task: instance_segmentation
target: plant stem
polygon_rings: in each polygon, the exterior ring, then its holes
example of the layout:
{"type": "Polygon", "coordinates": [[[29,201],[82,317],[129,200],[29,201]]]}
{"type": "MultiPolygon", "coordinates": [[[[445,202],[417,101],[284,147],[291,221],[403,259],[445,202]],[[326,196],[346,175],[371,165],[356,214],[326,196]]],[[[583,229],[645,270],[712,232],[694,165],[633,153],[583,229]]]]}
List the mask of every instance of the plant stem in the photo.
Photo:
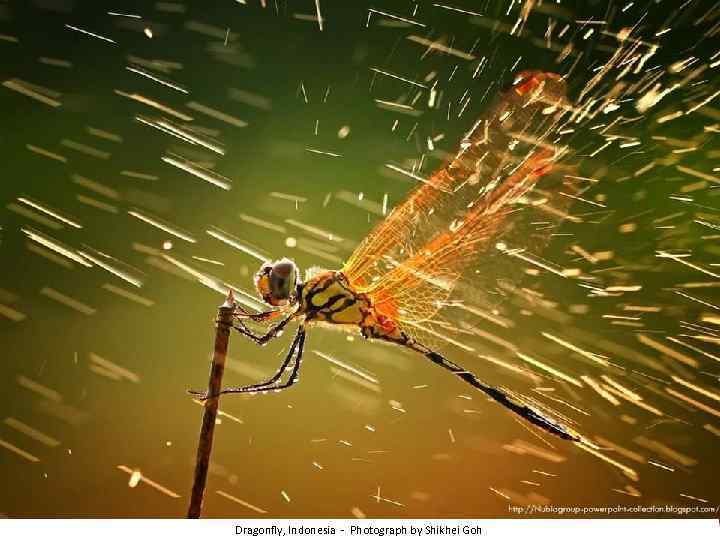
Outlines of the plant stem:
{"type": "Polygon", "coordinates": [[[213,440],[219,401],[219,393],[221,389],[230,332],[232,326],[235,304],[233,294],[230,290],[224,304],[219,307],[216,323],[216,329],[214,350],[209,379],[207,396],[210,396],[204,403],[204,411],[198,446],[192,491],[187,516],[189,518],[200,518],[213,440]]]}

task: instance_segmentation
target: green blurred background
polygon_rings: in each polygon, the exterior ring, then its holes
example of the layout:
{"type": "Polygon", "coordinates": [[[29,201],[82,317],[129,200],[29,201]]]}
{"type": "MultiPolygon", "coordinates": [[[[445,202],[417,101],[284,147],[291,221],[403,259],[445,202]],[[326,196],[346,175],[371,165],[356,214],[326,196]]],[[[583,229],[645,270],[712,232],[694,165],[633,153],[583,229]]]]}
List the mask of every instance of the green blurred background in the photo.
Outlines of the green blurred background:
{"type": "MultiPolygon", "coordinates": [[[[184,391],[206,384],[215,311],[223,296],[170,268],[163,253],[250,292],[258,260],[205,234],[215,225],[268,257],[292,256],[301,267],[338,267],[378,218],[385,195],[391,208],[416,183],[383,167],[388,162],[410,167],[427,149],[426,138],[445,134],[421,172],[428,175],[444,150],[451,153],[494,95],[512,82],[511,68],[568,72],[573,95],[613,53],[614,41],[578,21],[607,20],[613,32],[637,24],[637,34],[651,40],[669,19],[672,27],[650,64],[661,70],[690,55],[706,61],[717,49],[703,34],[715,19],[694,23],[713,2],[688,2],[680,13],[675,2],[638,2],[626,10],[616,2],[540,3],[527,22],[524,38],[507,34],[520,12],[508,2],[453,0],[452,7],[482,14],[473,16],[425,2],[320,0],[324,29],[320,32],[312,0],[185,2],[39,0],[0,4],[0,73],[2,80],[20,79],[58,92],[56,108],[0,87],[0,202],[0,303],[14,315],[1,317],[0,440],[35,456],[37,463],[0,447],[0,513],[13,517],[180,517],[185,512],[202,409],[184,391]],[[22,228],[31,228],[77,249],[92,248],[120,260],[144,282],[140,290],[97,267],[61,264],[31,250],[22,228]],[[223,158],[136,122],[135,118],[169,116],[113,91],[140,94],[187,114],[225,146],[223,158]],[[429,109],[425,93],[414,105],[418,115],[379,108],[374,99],[409,103],[416,95],[406,83],[372,72],[373,67],[419,81],[436,71],[441,104],[429,109]],[[234,182],[226,192],[160,161],[169,151],[205,163],[234,182]],[[18,197],[31,198],[82,224],[55,229],[17,212],[18,197]],[[558,51],[541,47],[548,21],[556,21],[555,36],[565,24],[580,53],[558,62],[558,51]],[[472,61],[435,53],[405,38],[412,34],[438,40],[477,57],[472,61]],[[135,208],[192,234],[195,244],[175,238],[130,216],[135,208]],[[187,88],[185,95],[125,69],[140,59],[166,61],[143,70],[187,88]],[[246,127],[233,126],[186,107],[191,100],[243,120],[246,127]],[[85,315],[40,293],[48,287],[95,309],[85,315]],[[144,482],[132,489],[123,465],[180,496],[163,493],[144,482]],[[333,243],[298,227],[297,222],[333,232],[344,240],[333,243]],[[111,154],[104,160],[67,147],[68,140],[111,154]],[[78,175],[112,189],[103,195],[77,184],[78,175]],[[51,437],[43,442],[18,430],[18,421],[51,437]],[[27,144],[67,157],[64,163],[27,150],[27,144]],[[145,304],[114,294],[106,284],[141,295],[145,304]],[[422,22],[422,27],[367,11],[371,8],[422,22]],[[68,24],[114,39],[114,44],[66,28],[68,24]],[[88,128],[116,134],[121,142],[93,135],[88,128]],[[275,231],[241,218],[241,214],[273,224],[275,231]],[[132,372],[121,377],[103,359],[132,372]],[[468,87],[473,98],[458,118],[468,87]],[[136,171],[155,179],[129,177],[121,172],[136,171]],[[143,15],[141,20],[107,12],[143,15]],[[486,67],[473,79],[479,61],[486,67]]],[[[552,243],[546,257],[596,271],[608,286],[643,284],[642,291],[626,296],[593,297],[571,280],[541,275],[542,291],[557,304],[551,309],[516,305],[518,324],[509,333],[487,326],[528,353],[572,376],[607,374],[641,393],[666,415],[659,417],[625,402],[615,407],[585,385],[582,392],[547,375],[539,385],[461,350],[448,348],[447,355],[491,381],[528,393],[533,386],[556,387],[554,396],[588,413],[553,403],[587,435],[616,443],[633,454],[622,454],[595,439],[606,455],[637,470],[639,482],[580,448],[554,440],[552,449],[501,410],[416,355],[318,328],[309,333],[300,384],[279,395],[223,398],[216,438],[204,512],[210,517],[261,517],[218,491],[283,517],[512,517],[507,504],[606,505],[701,504],[685,495],[718,504],[717,467],[718,419],[669,397],[664,388],[673,373],[718,392],[718,363],[700,353],[682,350],[699,364],[695,369],[639,341],[641,334],[663,342],[717,309],[666,290],[686,282],[718,282],[690,268],[655,256],[656,249],[692,252],[693,261],[712,271],[717,239],[695,222],[717,220],[716,182],[692,192],[693,204],[669,198],[699,179],[677,173],[676,163],[713,175],[712,111],[660,126],[656,119],[717,89],[716,68],[697,79],[704,84],[681,89],[626,129],[643,144],[625,151],[614,146],[586,164],[587,151],[574,156],[583,172],[601,180],[588,197],[607,205],[570,232],[587,252],[614,251],[614,258],[594,266],[552,243]],[[619,326],[603,316],[626,304],[660,306],[660,312],[643,315],[642,326],[619,326]],[[546,331],[607,357],[623,369],[606,369],[540,336],[546,331]],[[359,385],[317,351],[372,374],[380,385],[359,385]],[[699,151],[676,154],[667,139],[698,142],[699,151]],[[672,229],[660,229],[654,220],[677,213],[672,229]],[[647,174],[632,175],[653,159],[665,161],[647,174]],[[658,441],[682,455],[664,452],[647,441],[658,441]],[[656,380],[632,373],[636,367],[656,380]]],[[[273,372],[291,338],[287,335],[261,349],[233,334],[226,385],[249,384],[273,372]]],[[[513,354],[484,340],[478,350],[520,366],[513,354]]],[[[685,292],[713,306],[718,290],[712,285],[685,292]]],[[[640,117],[629,102],[602,121],[640,117]]],[[[698,349],[717,356],[717,342],[696,342],[698,349]]]]}

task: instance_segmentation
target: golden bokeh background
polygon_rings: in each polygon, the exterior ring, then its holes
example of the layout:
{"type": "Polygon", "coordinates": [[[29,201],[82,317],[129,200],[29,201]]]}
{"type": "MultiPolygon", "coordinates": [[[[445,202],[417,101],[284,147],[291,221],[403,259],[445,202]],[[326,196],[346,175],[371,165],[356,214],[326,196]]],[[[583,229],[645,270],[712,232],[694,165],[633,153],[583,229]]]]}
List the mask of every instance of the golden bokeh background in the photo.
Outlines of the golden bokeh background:
{"type": "MultiPolygon", "coordinates": [[[[660,46],[636,80],[658,71],[665,87],[714,60],[712,2],[638,2],[626,9],[613,2],[536,2],[520,36],[510,33],[522,12],[510,2],[319,1],[323,30],[312,0],[225,2],[121,2],[68,0],[0,2],[0,62],[4,87],[0,88],[2,167],[0,226],[0,341],[3,358],[0,381],[0,512],[11,517],[181,517],[186,511],[202,409],[184,391],[206,385],[215,312],[224,297],[167,260],[165,256],[249,292],[260,260],[205,233],[216,226],[267,258],[292,257],[304,269],[315,265],[336,269],[382,215],[383,199],[390,208],[417,182],[384,167],[389,162],[412,168],[426,152],[425,175],[460,139],[516,70],[537,69],[567,73],[574,97],[614,54],[620,29],[635,27],[634,35],[660,46]],[[36,231],[143,281],[139,288],[94,264],[91,269],[33,241],[25,231],[36,231]],[[176,153],[232,180],[227,192],[160,160],[176,153]],[[166,118],[223,148],[224,156],[142,123],[166,118]],[[435,108],[404,81],[381,75],[374,68],[419,81],[433,73],[442,97],[435,108]],[[472,60],[430,50],[406,38],[415,34],[471,55],[472,60]],[[155,217],[186,235],[190,242],[137,219],[128,211],[155,217]],[[82,227],[69,224],[25,203],[35,202],[82,227]],[[672,71],[673,63],[695,57],[687,71],[672,71]],[[126,68],[130,67],[177,86],[173,88],[126,68]],[[573,54],[560,58],[564,44],[574,42],[573,54]],[[434,155],[425,142],[441,134],[434,155]],[[133,470],[147,479],[130,488],[133,470]],[[334,233],[335,241],[311,228],[334,233]]],[[[601,295],[547,272],[532,278],[549,303],[508,300],[516,317],[509,330],[479,318],[476,326],[577,380],[584,375],[606,386],[603,374],[641,394],[658,415],[623,399],[617,406],[584,383],[581,389],[521,360],[508,349],[476,337],[476,354],[448,346],[445,354],[492,382],[538,397],[533,388],[555,388],[548,403],[572,419],[602,455],[633,470],[633,475],[577,446],[538,434],[418,355],[324,329],[310,330],[300,384],[278,395],[223,397],[203,514],[210,517],[514,517],[508,505],[606,506],[625,505],[711,506],[719,501],[718,475],[717,224],[717,102],[670,123],[657,119],[710,98],[718,87],[717,67],[706,70],[643,114],[629,100],[594,123],[620,122],[618,131],[642,143],[625,149],[617,143],[595,157],[579,136],[574,160],[598,181],[587,196],[600,206],[580,208],[585,222],[570,229],[574,242],[551,241],[546,257],[595,276],[616,294],[601,295]],[[542,335],[553,335],[611,362],[605,366],[542,335]],[[327,356],[375,377],[377,384],[364,383],[327,356]],[[658,249],[685,257],[703,271],[657,255],[658,249]],[[666,392],[668,387],[711,408],[702,410],[666,392]],[[573,244],[590,254],[613,254],[595,262],[567,249],[573,244]],[[477,356],[486,354],[522,370],[518,374],[477,356]],[[710,397],[673,382],[673,375],[706,390],[710,397]],[[649,312],[622,311],[628,305],[660,308],[649,312]],[[692,345],[696,351],[667,340],[669,336],[692,345]],[[234,498],[268,512],[262,515],[234,498]]],[[[291,338],[290,332],[262,349],[232,334],[226,385],[250,384],[274,372],[291,338]]]]}

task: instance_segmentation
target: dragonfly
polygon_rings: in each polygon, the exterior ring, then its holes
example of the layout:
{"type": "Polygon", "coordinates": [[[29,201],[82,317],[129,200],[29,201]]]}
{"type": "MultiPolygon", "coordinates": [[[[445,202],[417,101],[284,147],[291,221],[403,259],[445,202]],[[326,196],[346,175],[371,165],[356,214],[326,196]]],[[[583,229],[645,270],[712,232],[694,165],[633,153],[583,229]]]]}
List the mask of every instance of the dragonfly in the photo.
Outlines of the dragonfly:
{"type": "MultiPolygon", "coordinates": [[[[562,161],[569,147],[562,142],[561,128],[572,110],[567,101],[565,80],[557,74],[539,71],[521,71],[512,84],[462,138],[459,150],[448,158],[443,166],[428,178],[419,180],[419,185],[383,219],[359,245],[340,270],[325,270],[307,274],[302,281],[296,263],[288,258],[264,263],[255,276],[256,290],[270,309],[256,314],[236,307],[233,328],[260,346],[279,336],[292,320],[299,325],[282,364],[272,377],[257,384],[221,389],[220,394],[250,394],[287,389],[298,381],[308,327],[326,325],[359,331],[366,339],[385,341],[414,351],[532,424],[565,440],[580,441],[579,434],[525,398],[482,381],[476,374],[447,358],[432,346],[433,324],[442,324],[443,312],[453,306],[461,306],[482,291],[478,278],[497,272],[486,262],[504,259],[517,268],[530,259],[532,250],[543,246],[555,225],[568,217],[567,206],[578,189],[562,173],[562,161]],[[258,334],[246,322],[264,323],[266,331],[258,334]]],[[[218,397],[190,390],[204,400],[218,397]]]]}

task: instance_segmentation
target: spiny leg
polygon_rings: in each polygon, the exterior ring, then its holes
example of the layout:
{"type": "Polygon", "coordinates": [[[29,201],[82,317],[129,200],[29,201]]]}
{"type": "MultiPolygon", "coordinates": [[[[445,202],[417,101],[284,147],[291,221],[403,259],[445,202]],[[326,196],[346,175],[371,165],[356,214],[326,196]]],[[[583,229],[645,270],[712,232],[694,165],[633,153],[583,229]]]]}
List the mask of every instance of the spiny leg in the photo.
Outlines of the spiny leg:
{"type": "MultiPolygon", "coordinates": [[[[237,390],[242,388],[249,389],[255,388],[258,389],[274,383],[279,379],[292,360],[293,355],[297,346],[300,334],[299,329],[298,332],[293,339],[293,341],[282,363],[275,374],[267,380],[265,381],[247,386],[232,388],[229,390],[237,390]]],[[[191,394],[195,396],[203,396],[203,400],[208,399],[206,393],[198,390],[188,390],[188,394],[191,394]]],[[[222,391],[221,394],[226,392],[222,391]]]]}
{"type": "MultiPolygon", "coordinates": [[[[305,330],[301,327],[298,332],[300,336],[297,346],[296,356],[290,376],[285,383],[275,386],[272,385],[268,387],[264,388],[264,390],[281,390],[289,387],[298,382],[298,375],[301,365],[304,350],[305,334],[305,330]]],[[[225,393],[228,391],[226,390],[220,393],[225,393]]]]}
{"type": "Polygon", "coordinates": [[[238,326],[233,325],[233,328],[259,345],[263,345],[272,339],[278,336],[279,334],[293,317],[294,313],[284,319],[279,323],[271,328],[264,334],[257,334],[248,328],[245,324],[238,320],[237,322],[238,326]]]}
{"type": "MultiPolygon", "coordinates": [[[[240,387],[234,387],[223,389],[218,395],[229,393],[253,393],[271,390],[281,390],[289,387],[297,381],[297,375],[299,371],[304,347],[305,335],[305,329],[300,327],[286,355],[286,357],[279,369],[271,378],[263,382],[251,385],[240,387]],[[289,379],[286,383],[279,385],[275,384],[282,376],[287,367],[293,359],[293,356],[296,356],[292,371],[289,379]]],[[[209,398],[206,392],[189,390],[188,393],[200,396],[203,401],[209,398]]]]}
{"type": "Polygon", "coordinates": [[[526,405],[516,402],[511,396],[496,388],[485,384],[472,373],[435,352],[428,349],[422,351],[425,356],[433,362],[451,372],[475,388],[483,392],[500,404],[537,426],[555,435],[567,440],[580,441],[579,436],[570,432],[566,427],[544,416],[539,412],[526,405]]]}
{"type": "Polygon", "coordinates": [[[255,313],[251,313],[247,311],[242,308],[237,308],[234,314],[236,318],[241,319],[250,319],[256,322],[264,322],[273,318],[279,315],[283,311],[279,310],[273,310],[255,313]]]}
{"type": "Polygon", "coordinates": [[[304,349],[305,335],[305,328],[299,327],[295,337],[281,368],[272,378],[264,383],[241,387],[227,388],[222,390],[219,394],[234,393],[252,393],[273,390],[281,390],[289,387],[296,383],[298,379],[297,377],[301,364],[304,349]],[[289,379],[284,383],[279,385],[273,384],[281,377],[283,372],[292,359],[295,355],[295,359],[289,379]]]}

